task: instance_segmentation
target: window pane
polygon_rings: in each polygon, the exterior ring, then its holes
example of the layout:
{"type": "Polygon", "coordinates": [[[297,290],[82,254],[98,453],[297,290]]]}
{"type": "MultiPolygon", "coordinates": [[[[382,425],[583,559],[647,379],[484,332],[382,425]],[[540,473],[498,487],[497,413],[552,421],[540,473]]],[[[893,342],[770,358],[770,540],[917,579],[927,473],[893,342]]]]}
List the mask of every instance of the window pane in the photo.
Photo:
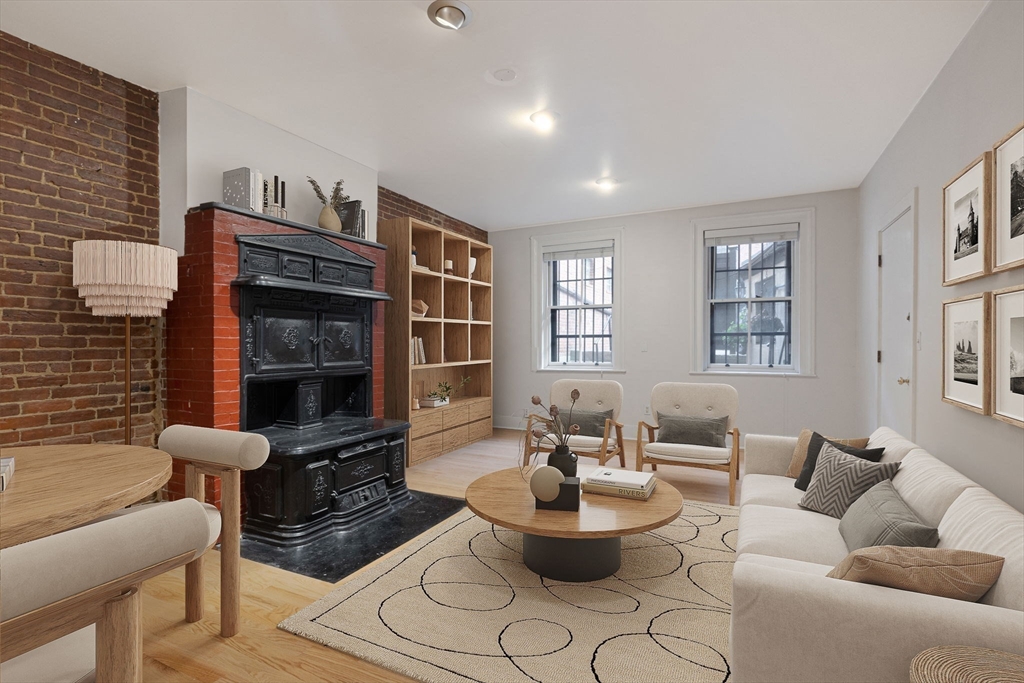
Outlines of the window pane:
{"type": "Polygon", "coordinates": [[[613,274],[613,257],[604,257],[555,261],[551,265],[552,287],[552,305],[572,308],[552,310],[550,317],[550,363],[612,363],[611,336],[612,332],[613,274]],[[585,306],[598,306],[601,308],[581,308],[585,306]]]}
{"type": "Polygon", "coordinates": [[[750,319],[751,343],[750,363],[761,365],[791,365],[791,302],[783,302],[752,303],[752,314],[750,319]]]}

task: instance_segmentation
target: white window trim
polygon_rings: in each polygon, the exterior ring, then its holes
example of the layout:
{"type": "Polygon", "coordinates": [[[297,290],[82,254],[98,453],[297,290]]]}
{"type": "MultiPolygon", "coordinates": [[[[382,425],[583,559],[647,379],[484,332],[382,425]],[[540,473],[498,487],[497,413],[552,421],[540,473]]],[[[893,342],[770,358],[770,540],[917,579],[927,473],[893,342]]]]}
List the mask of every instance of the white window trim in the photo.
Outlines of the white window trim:
{"type": "Polygon", "coordinates": [[[690,374],[807,377],[815,377],[815,209],[805,208],[691,220],[694,239],[694,285],[695,301],[691,369],[690,374]],[[795,364],[786,367],[738,366],[734,369],[719,366],[709,367],[707,360],[708,342],[706,332],[710,327],[706,282],[707,258],[705,244],[705,231],[745,228],[753,229],[782,223],[798,223],[800,233],[797,244],[797,257],[793,270],[793,290],[796,300],[793,310],[794,328],[792,357],[795,364]]]}
{"type": "Polygon", "coordinates": [[[622,239],[623,228],[613,228],[535,236],[531,237],[531,312],[533,345],[532,354],[534,371],[564,372],[624,372],[625,351],[622,345],[624,337],[623,304],[623,289],[624,271],[622,239]],[[546,275],[542,262],[543,252],[554,247],[603,240],[614,240],[613,265],[612,344],[613,362],[609,365],[552,365],[548,363],[546,352],[550,347],[546,340],[549,332],[545,315],[544,297],[546,293],[545,283],[546,275]]]}

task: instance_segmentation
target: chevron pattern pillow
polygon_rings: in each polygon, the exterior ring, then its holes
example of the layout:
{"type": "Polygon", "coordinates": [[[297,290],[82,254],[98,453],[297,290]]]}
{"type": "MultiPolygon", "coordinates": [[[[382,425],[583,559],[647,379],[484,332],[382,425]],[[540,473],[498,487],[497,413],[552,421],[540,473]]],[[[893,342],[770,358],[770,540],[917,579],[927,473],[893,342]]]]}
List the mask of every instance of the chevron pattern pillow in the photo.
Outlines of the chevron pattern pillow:
{"type": "Polygon", "coordinates": [[[840,519],[850,506],[862,495],[879,482],[892,478],[899,468],[899,462],[875,463],[842,452],[829,443],[825,443],[820,452],[817,464],[806,492],[798,504],[802,507],[840,519]]]}

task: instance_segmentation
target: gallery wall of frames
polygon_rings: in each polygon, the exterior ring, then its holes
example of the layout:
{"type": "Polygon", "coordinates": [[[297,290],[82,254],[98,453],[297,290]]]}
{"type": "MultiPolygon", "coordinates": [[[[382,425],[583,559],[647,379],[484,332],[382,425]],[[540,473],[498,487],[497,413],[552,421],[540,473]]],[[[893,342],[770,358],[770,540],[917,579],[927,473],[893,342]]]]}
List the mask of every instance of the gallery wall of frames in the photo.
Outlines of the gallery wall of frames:
{"type": "MultiPolygon", "coordinates": [[[[995,273],[1024,267],[1024,123],[1021,124],[967,166],[943,188],[943,287],[975,280],[995,273]]],[[[1024,283],[1012,287],[952,298],[942,302],[943,350],[942,401],[1024,428],[1024,283]]]]}

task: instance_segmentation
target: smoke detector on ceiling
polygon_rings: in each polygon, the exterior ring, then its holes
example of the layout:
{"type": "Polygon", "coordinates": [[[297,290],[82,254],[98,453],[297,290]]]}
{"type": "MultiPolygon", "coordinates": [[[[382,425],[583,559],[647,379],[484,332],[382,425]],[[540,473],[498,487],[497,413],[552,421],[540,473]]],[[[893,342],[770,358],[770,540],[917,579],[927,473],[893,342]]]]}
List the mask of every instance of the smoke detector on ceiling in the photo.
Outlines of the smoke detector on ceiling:
{"type": "Polygon", "coordinates": [[[468,6],[459,0],[436,0],[429,5],[427,11],[429,19],[436,25],[446,29],[459,30],[468,24],[472,18],[472,12],[468,6]]]}

